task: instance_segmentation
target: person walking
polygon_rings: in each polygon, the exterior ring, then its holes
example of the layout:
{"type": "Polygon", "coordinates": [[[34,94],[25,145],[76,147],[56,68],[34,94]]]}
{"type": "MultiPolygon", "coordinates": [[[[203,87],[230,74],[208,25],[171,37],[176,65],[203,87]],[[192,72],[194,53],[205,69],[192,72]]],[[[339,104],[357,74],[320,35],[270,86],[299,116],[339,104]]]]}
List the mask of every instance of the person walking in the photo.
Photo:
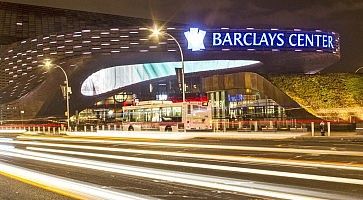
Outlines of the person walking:
{"type": "Polygon", "coordinates": [[[321,136],[325,136],[325,125],[324,121],[321,121],[320,124],[320,128],[321,136]]]}

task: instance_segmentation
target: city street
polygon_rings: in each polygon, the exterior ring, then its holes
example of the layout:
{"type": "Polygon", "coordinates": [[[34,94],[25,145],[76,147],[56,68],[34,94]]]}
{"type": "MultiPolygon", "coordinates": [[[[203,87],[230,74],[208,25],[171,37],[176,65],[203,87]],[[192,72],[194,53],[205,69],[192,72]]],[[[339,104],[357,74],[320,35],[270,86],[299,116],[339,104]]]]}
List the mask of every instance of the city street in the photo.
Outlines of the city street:
{"type": "Polygon", "coordinates": [[[341,139],[337,138],[303,138],[276,140],[196,139],[173,141],[150,139],[122,139],[111,138],[28,136],[2,135],[0,139],[0,180],[11,183],[12,188],[0,187],[0,199],[20,199],[26,197],[30,199],[152,199],[311,199],[363,199],[363,142],[362,138],[341,139]]]}

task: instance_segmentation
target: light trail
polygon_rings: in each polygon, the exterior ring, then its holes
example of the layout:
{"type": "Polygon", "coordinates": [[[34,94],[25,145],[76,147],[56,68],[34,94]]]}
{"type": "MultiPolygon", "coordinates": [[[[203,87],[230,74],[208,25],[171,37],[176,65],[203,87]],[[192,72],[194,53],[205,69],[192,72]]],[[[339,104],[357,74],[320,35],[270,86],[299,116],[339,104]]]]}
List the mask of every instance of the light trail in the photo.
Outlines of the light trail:
{"type": "MultiPolygon", "coordinates": [[[[250,182],[227,178],[181,172],[156,169],[152,169],[118,164],[113,164],[99,161],[75,158],[34,152],[22,150],[12,150],[8,149],[5,151],[1,151],[1,154],[8,156],[47,162],[72,166],[98,170],[147,178],[167,181],[202,187],[211,188],[236,192],[261,196],[284,199],[318,200],[319,199],[344,199],[349,197],[343,195],[326,193],[323,192],[302,190],[298,189],[291,189],[284,187],[273,186],[266,184],[261,189],[255,188],[256,185],[250,182]]],[[[354,197],[350,197],[350,199],[354,199],[354,197]]]]}
{"type": "Polygon", "coordinates": [[[0,129],[0,133],[6,133],[10,134],[15,133],[25,133],[26,131],[27,130],[13,129],[2,129],[1,131],[0,129]]]}
{"type": "Polygon", "coordinates": [[[168,156],[183,157],[203,159],[220,160],[232,161],[237,162],[252,162],[273,164],[277,164],[291,166],[315,167],[335,169],[354,170],[359,171],[363,171],[363,167],[361,165],[353,164],[331,163],[325,163],[309,161],[286,160],[280,159],[260,158],[246,157],[238,156],[218,155],[200,154],[196,154],[176,152],[172,152],[151,150],[126,149],[105,147],[89,146],[84,145],[58,144],[41,142],[19,141],[0,141],[0,143],[22,144],[27,145],[45,146],[50,147],[71,148],[89,150],[106,151],[128,153],[147,154],[168,156]]]}
{"type": "Polygon", "coordinates": [[[13,139],[11,138],[0,138],[0,141],[13,141],[13,139]]]}
{"type": "Polygon", "coordinates": [[[205,144],[171,143],[151,142],[131,141],[133,142],[127,141],[119,141],[105,140],[91,139],[69,138],[60,138],[42,137],[38,137],[18,136],[19,139],[32,139],[49,141],[80,142],[98,143],[107,144],[118,144],[139,145],[160,146],[181,147],[194,148],[217,149],[231,150],[252,151],[272,152],[293,153],[316,154],[334,155],[349,156],[363,156],[363,153],[358,151],[339,151],[327,150],[309,149],[287,148],[265,147],[238,146],[224,145],[211,145],[205,144]]]}
{"type": "Polygon", "coordinates": [[[358,179],[354,179],[335,177],[324,176],[307,174],[296,173],[276,171],[257,169],[237,167],[218,165],[208,164],[194,163],[175,161],[160,160],[156,159],[143,158],[139,158],[123,156],[112,155],[83,152],[69,151],[52,149],[48,149],[32,147],[27,147],[27,149],[45,152],[58,153],[73,155],[77,155],[94,157],[103,158],[108,158],[120,160],[125,160],[143,162],[169,165],[189,167],[208,169],[215,170],[220,170],[234,172],[255,174],[276,176],[293,178],[313,180],[332,182],[341,183],[354,184],[363,185],[363,180],[358,179]]]}
{"type": "Polygon", "coordinates": [[[102,186],[99,186],[82,182],[43,173],[32,170],[27,169],[12,165],[6,163],[0,162],[0,174],[4,175],[35,186],[70,197],[77,199],[81,199],[88,200],[88,199],[97,200],[105,199],[116,200],[122,199],[129,200],[139,200],[154,199],[151,197],[147,197],[140,195],[134,194],[127,192],[122,193],[117,191],[113,191],[100,188],[102,186]]]}

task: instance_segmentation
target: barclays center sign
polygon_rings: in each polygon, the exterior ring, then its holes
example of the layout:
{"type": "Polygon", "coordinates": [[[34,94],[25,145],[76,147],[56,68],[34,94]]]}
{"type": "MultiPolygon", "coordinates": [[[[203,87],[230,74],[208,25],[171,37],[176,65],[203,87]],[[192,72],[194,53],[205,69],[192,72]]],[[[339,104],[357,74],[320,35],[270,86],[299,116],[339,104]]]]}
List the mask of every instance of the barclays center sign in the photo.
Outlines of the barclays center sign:
{"type": "Polygon", "coordinates": [[[198,28],[191,28],[183,33],[187,41],[188,47],[191,51],[214,50],[231,50],[282,51],[306,51],[329,52],[334,53],[339,51],[339,35],[333,32],[323,32],[319,30],[311,31],[303,31],[299,29],[290,30],[268,29],[270,30],[262,29],[255,29],[251,28],[243,29],[232,29],[226,28],[210,30],[202,30],[198,28]]]}

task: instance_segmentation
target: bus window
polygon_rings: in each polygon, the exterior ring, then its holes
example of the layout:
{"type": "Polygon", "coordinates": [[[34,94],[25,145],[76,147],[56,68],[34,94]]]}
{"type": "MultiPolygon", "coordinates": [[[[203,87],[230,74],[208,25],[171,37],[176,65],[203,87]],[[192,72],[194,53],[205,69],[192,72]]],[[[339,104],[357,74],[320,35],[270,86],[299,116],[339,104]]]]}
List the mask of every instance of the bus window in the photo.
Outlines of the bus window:
{"type": "Polygon", "coordinates": [[[147,122],[151,122],[152,118],[152,116],[151,109],[144,109],[142,114],[144,115],[144,121],[147,122]]]}
{"type": "Polygon", "coordinates": [[[181,112],[181,107],[172,107],[172,113],[173,115],[171,116],[176,117],[181,117],[182,110],[181,112]]]}
{"type": "Polygon", "coordinates": [[[160,108],[154,108],[152,109],[152,113],[151,117],[152,115],[151,121],[154,122],[159,122],[161,121],[160,116],[160,108]]]}
{"type": "Polygon", "coordinates": [[[187,108],[187,114],[191,114],[191,109],[192,109],[191,105],[188,105],[187,108]]]}
{"type": "Polygon", "coordinates": [[[198,111],[200,107],[201,106],[195,105],[193,105],[193,111],[198,111]]]}
{"type": "Polygon", "coordinates": [[[161,108],[161,113],[162,117],[171,117],[172,115],[172,108],[170,107],[163,107],[165,108],[161,108]]]}
{"type": "Polygon", "coordinates": [[[134,110],[132,110],[128,112],[129,121],[131,122],[135,122],[136,120],[136,114],[134,110]]]}

